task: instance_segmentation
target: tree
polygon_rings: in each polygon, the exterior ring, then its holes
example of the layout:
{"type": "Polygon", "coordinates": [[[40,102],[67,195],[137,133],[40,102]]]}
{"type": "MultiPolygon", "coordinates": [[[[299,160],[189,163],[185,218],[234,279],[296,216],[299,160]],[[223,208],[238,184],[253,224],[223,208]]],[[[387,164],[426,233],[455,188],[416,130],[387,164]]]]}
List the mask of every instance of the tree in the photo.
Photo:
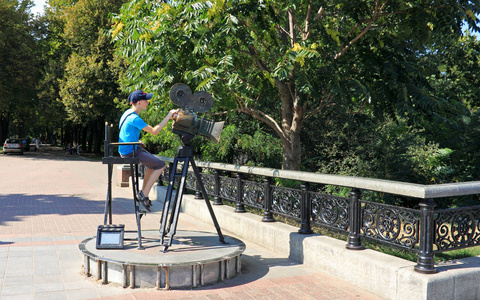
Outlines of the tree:
{"type": "Polygon", "coordinates": [[[231,109],[251,115],[271,127],[283,143],[283,169],[299,169],[301,160],[301,146],[300,133],[304,123],[330,105],[343,106],[351,111],[368,107],[392,114],[407,114],[411,112],[426,112],[435,107],[437,99],[430,97],[421,67],[409,68],[408,58],[421,56],[429,45],[443,38],[445,34],[461,35],[461,22],[466,19],[474,30],[479,29],[472,16],[480,10],[479,1],[457,1],[446,4],[441,1],[432,1],[428,5],[423,1],[271,1],[176,1],[169,4],[153,1],[136,0],[123,7],[112,34],[117,42],[118,52],[131,63],[128,75],[131,84],[143,84],[164,93],[173,82],[184,81],[198,89],[212,91],[221,108],[231,109]],[[379,77],[365,78],[366,68],[377,76],[382,74],[367,64],[378,59],[392,62],[391,81],[379,77]],[[388,56],[402,52],[402,57],[388,56]],[[414,105],[417,101],[423,102],[422,106],[414,105]],[[378,51],[384,48],[391,51],[378,51]]]}
{"type": "Polygon", "coordinates": [[[64,73],[66,62],[71,52],[62,37],[65,25],[64,12],[66,8],[72,5],[71,1],[54,1],[50,0],[44,15],[39,18],[43,33],[38,39],[38,43],[42,51],[42,56],[41,77],[37,85],[38,103],[37,102],[36,136],[45,136],[49,139],[56,133],[60,139],[61,144],[65,144],[65,129],[72,127],[72,124],[66,120],[66,115],[65,107],[61,101],[59,93],[60,89],[60,79],[64,78],[64,73]]]}
{"type": "MultiPolygon", "coordinates": [[[[426,54],[410,60],[411,65],[424,66],[426,79],[430,88],[426,91],[429,96],[437,100],[438,107],[430,110],[430,114],[417,115],[418,120],[414,126],[405,122],[406,118],[379,118],[374,115],[357,112],[353,114],[333,106],[322,112],[322,116],[313,117],[306,125],[302,137],[306,160],[302,166],[311,171],[387,179],[424,184],[478,180],[480,168],[479,152],[480,148],[478,113],[480,88],[478,81],[480,77],[480,42],[470,35],[458,38],[446,39],[430,47],[426,54]]],[[[381,77],[386,81],[390,77],[385,71],[381,77]]],[[[373,61],[370,65],[377,67],[373,61]]],[[[392,62],[384,62],[386,66],[392,62]]]]}
{"type": "Polygon", "coordinates": [[[65,107],[69,119],[75,124],[85,126],[89,125],[92,131],[91,136],[93,135],[92,141],[95,147],[94,152],[99,153],[103,138],[101,129],[105,121],[111,121],[119,116],[113,99],[123,97],[118,84],[118,71],[113,61],[113,47],[108,38],[101,32],[109,28],[110,24],[109,14],[117,11],[125,0],[109,1],[80,0],[66,10],[66,19],[63,37],[72,51],[66,63],[65,73],[60,85],[60,96],[65,107]]]}
{"type": "Polygon", "coordinates": [[[441,96],[452,102],[462,102],[468,110],[468,114],[461,116],[458,121],[453,124],[448,123],[435,126],[431,124],[425,124],[425,128],[430,132],[430,140],[437,139],[443,146],[453,149],[452,164],[456,170],[456,181],[476,180],[480,179],[480,129],[479,125],[480,105],[480,41],[472,35],[467,35],[456,40],[451,40],[448,44],[436,45],[426,59],[429,64],[435,66],[429,80],[441,96]]]}
{"type": "Polygon", "coordinates": [[[2,71],[0,73],[0,89],[2,92],[0,99],[0,140],[4,140],[10,133],[14,133],[18,135],[26,135],[25,124],[27,120],[31,120],[35,107],[35,83],[38,77],[39,57],[39,53],[35,39],[35,28],[34,24],[31,20],[30,9],[32,5],[32,1],[28,0],[23,1],[11,0],[0,1],[0,67],[2,71]],[[16,128],[10,128],[13,123],[16,128]]]}

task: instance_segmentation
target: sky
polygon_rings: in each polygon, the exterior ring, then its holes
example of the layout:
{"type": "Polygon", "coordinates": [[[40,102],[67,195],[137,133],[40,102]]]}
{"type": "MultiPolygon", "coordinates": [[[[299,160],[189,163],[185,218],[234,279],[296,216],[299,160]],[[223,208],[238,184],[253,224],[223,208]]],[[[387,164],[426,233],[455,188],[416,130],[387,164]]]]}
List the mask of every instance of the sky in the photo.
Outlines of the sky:
{"type": "Polygon", "coordinates": [[[35,15],[39,13],[43,13],[45,2],[46,4],[46,0],[34,0],[35,7],[32,7],[31,12],[35,15]]]}

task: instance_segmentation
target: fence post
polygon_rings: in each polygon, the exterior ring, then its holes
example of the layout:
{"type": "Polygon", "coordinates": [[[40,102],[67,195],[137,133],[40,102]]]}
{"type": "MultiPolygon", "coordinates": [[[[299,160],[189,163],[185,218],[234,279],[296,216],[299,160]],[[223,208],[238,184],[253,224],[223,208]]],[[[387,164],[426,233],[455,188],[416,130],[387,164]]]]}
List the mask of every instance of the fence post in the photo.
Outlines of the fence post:
{"type": "Polygon", "coordinates": [[[420,220],[419,241],[420,253],[417,262],[417,264],[414,268],[415,271],[420,273],[429,274],[436,273],[437,271],[434,266],[434,255],[433,251],[434,235],[434,209],[436,205],[433,199],[423,199],[420,204],[420,220]]]}
{"type": "Polygon", "coordinates": [[[275,220],[273,217],[272,208],[273,198],[272,200],[271,185],[271,179],[272,178],[268,177],[264,179],[264,204],[263,202],[264,208],[264,214],[262,220],[262,222],[275,222],[275,220]]]}
{"type": "Polygon", "coordinates": [[[350,193],[349,218],[349,233],[346,248],[352,250],[363,250],[364,246],[361,243],[360,235],[361,221],[361,207],[360,200],[362,192],[358,188],[353,188],[350,193]]]}
{"type": "Polygon", "coordinates": [[[235,210],[234,212],[238,213],[242,213],[246,212],[243,201],[243,191],[242,178],[242,174],[238,173],[236,177],[237,177],[237,190],[236,205],[235,210]]]}
{"type": "Polygon", "coordinates": [[[301,225],[299,230],[297,231],[301,234],[311,234],[314,232],[311,228],[311,221],[310,223],[311,218],[312,204],[309,192],[310,186],[309,182],[304,182],[301,186],[302,193],[301,206],[301,225]]]}
{"type": "Polygon", "coordinates": [[[220,193],[220,171],[216,169],[215,168],[214,181],[214,200],[213,205],[223,205],[222,198],[221,200],[220,193]]]}
{"type": "MultiPolygon", "coordinates": [[[[204,199],[204,195],[202,193],[200,189],[200,187],[196,182],[196,190],[194,199],[204,199]]],[[[198,167],[199,172],[199,176],[201,177],[202,172],[202,168],[198,167]]],[[[201,178],[197,178],[199,179],[197,180],[202,180],[201,178]]]]}

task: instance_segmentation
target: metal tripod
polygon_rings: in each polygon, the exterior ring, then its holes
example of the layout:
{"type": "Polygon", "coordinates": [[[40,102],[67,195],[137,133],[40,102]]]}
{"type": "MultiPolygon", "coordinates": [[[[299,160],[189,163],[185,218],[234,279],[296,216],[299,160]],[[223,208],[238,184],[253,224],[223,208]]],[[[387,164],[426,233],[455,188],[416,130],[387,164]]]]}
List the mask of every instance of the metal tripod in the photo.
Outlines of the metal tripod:
{"type": "Polygon", "coordinates": [[[160,243],[163,247],[164,253],[172,244],[174,235],[175,235],[183,195],[184,191],[187,173],[190,164],[196,177],[197,186],[199,186],[203,195],[211,217],[218,234],[219,240],[222,244],[226,244],[222,233],[207,195],[206,191],[200,176],[200,173],[194,161],[192,148],[188,145],[186,145],[178,148],[176,157],[174,158],[173,167],[171,171],[169,184],[163,208],[160,231],[160,243]],[[175,199],[171,201],[173,189],[176,182],[175,178],[180,178],[177,185],[177,193],[175,199]],[[177,167],[180,162],[184,162],[179,173],[177,173],[177,167]]]}

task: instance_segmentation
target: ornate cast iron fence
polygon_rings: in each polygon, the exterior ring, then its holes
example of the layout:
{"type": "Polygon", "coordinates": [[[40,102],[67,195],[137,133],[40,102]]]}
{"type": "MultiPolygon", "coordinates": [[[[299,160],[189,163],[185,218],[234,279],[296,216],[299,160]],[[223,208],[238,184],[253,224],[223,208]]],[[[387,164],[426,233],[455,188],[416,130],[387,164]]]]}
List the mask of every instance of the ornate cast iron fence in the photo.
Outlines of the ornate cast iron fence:
{"type": "MultiPolygon", "coordinates": [[[[264,211],[262,221],[267,222],[275,222],[274,213],[300,221],[299,234],[312,234],[312,224],[344,232],[348,235],[346,248],[354,250],[364,249],[362,238],[374,240],[381,243],[401,248],[419,254],[415,271],[428,274],[436,272],[433,259],[435,253],[476,246],[480,246],[480,206],[462,208],[435,210],[435,199],[443,197],[445,202],[451,197],[476,194],[480,193],[480,181],[473,182],[433,185],[423,185],[374,179],[252,167],[203,162],[197,161],[207,193],[213,197],[213,204],[221,205],[223,200],[235,202],[235,212],[241,213],[246,211],[245,206],[253,207],[264,211]],[[419,209],[412,209],[362,200],[362,191],[371,191],[416,198],[419,202],[419,209]],[[311,183],[351,188],[350,197],[340,197],[310,190],[311,183]],[[275,177],[295,180],[303,183],[300,189],[273,186],[272,181],[275,177]],[[210,172],[202,172],[206,168],[210,172]]],[[[195,177],[191,172],[187,178],[187,188],[196,191],[195,177]]],[[[172,168],[173,158],[159,157],[165,161],[169,161],[172,168]]],[[[201,198],[201,193],[197,190],[196,197],[201,198]]]]}

